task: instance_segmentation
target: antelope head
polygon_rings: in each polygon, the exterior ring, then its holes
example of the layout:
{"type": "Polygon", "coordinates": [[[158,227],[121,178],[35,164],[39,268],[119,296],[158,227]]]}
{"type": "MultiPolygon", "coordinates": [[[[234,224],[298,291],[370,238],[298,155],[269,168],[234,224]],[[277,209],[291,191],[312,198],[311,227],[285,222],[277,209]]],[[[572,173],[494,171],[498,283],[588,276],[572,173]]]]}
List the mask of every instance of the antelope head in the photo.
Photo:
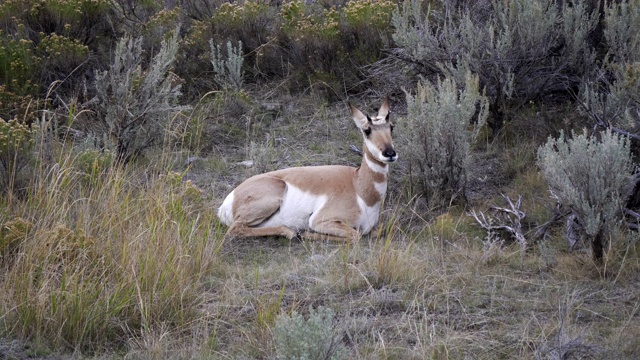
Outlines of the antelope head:
{"type": "Polygon", "coordinates": [[[393,145],[392,138],[393,125],[389,119],[389,107],[387,98],[385,98],[376,116],[374,118],[364,114],[358,109],[351,104],[350,105],[352,116],[356,125],[361,131],[366,149],[373,157],[376,160],[385,164],[391,163],[396,161],[398,157],[393,145]]]}

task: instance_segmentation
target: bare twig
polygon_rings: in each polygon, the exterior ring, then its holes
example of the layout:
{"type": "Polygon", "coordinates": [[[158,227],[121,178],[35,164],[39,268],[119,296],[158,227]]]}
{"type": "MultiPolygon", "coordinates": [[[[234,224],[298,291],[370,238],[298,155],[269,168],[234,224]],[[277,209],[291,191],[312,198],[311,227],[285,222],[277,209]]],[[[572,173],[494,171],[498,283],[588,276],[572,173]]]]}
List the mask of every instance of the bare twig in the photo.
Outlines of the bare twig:
{"type": "Polygon", "coordinates": [[[549,228],[556,223],[571,213],[571,211],[562,211],[562,207],[561,207],[560,203],[556,203],[553,214],[549,220],[537,227],[537,228],[533,236],[534,239],[538,239],[542,238],[543,240],[547,238],[549,228]]]}
{"type": "Polygon", "coordinates": [[[499,217],[499,214],[503,214],[500,223],[495,223],[495,219],[491,218],[487,218],[483,212],[477,212],[472,209],[471,214],[479,225],[488,232],[494,232],[498,230],[508,231],[516,240],[520,246],[521,253],[521,257],[524,257],[528,244],[526,239],[522,232],[522,226],[521,222],[525,217],[526,215],[520,208],[522,201],[522,197],[520,194],[515,204],[513,202],[508,196],[501,194],[507,203],[509,207],[501,207],[493,206],[489,209],[494,212],[494,216],[499,217]]]}
{"type": "Polygon", "coordinates": [[[357,148],[358,147],[354,145],[350,145],[350,150],[362,156],[363,155],[362,151],[357,148]]]}

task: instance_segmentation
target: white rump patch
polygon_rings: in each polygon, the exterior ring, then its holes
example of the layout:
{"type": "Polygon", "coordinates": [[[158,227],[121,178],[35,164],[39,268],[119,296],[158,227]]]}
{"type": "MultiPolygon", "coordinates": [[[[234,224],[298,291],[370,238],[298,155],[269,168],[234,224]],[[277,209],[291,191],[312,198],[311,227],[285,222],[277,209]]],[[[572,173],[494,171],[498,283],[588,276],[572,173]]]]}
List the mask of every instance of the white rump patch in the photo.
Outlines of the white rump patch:
{"type": "Polygon", "coordinates": [[[227,196],[218,210],[218,217],[222,222],[228,226],[232,223],[233,219],[233,214],[232,207],[234,199],[234,190],[227,196]]]}

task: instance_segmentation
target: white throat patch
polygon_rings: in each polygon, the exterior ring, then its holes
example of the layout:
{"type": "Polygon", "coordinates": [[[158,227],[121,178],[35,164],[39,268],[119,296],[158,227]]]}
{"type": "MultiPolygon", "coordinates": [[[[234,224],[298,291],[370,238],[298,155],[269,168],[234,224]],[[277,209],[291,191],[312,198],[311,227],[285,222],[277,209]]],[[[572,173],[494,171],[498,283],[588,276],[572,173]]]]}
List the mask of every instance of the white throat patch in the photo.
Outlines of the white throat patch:
{"type": "MultiPolygon", "coordinates": [[[[382,160],[386,158],[382,155],[382,151],[375,146],[372,142],[366,139],[365,140],[365,144],[371,155],[373,155],[375,159],[379,161],[384,161],[382,160]]],[[[375,172],[380,172],[387,173],[386,164],[385,166],[385,170],[383,171],[377,171],[375,172]]],[[[376,167],[380,168],[380,165],[376,167]]],[[[367,163],[370,164],[370,162],[367,163]]],[[[372,169],[374,169],[373,166],[372,169]]]]}
{"type": "MultiPolygon", "coordinates": [[[[381,165],[377,163],[376,163],[370,159],[369,158],[366,153],[362,156],[364,156],[367,166],[374,172],[384,174],[388,174],[389,168],[387,164],[381,165]]],[[[370,152],[371,150],[367,141],[367,148],[368,148],[370,152]]]]}

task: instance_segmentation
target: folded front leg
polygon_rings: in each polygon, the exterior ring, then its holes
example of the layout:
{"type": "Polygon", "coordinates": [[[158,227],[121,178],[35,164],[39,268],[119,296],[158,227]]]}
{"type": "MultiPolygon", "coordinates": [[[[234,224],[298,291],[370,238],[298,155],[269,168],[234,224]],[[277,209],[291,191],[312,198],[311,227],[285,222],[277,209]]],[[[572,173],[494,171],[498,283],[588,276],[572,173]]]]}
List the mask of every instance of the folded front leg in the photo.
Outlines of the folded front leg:
{"type": "Polygon", "coordinates": [[[357,241],[361,238],[359,232],[354,229],[344,222],[340,220],[331,220],[329,221],[322,221],[312,224],[311,228],[314,232],[309,232],[302,234],[302,237],[307,239],[314,240],[352,241],[357,241]]]}

